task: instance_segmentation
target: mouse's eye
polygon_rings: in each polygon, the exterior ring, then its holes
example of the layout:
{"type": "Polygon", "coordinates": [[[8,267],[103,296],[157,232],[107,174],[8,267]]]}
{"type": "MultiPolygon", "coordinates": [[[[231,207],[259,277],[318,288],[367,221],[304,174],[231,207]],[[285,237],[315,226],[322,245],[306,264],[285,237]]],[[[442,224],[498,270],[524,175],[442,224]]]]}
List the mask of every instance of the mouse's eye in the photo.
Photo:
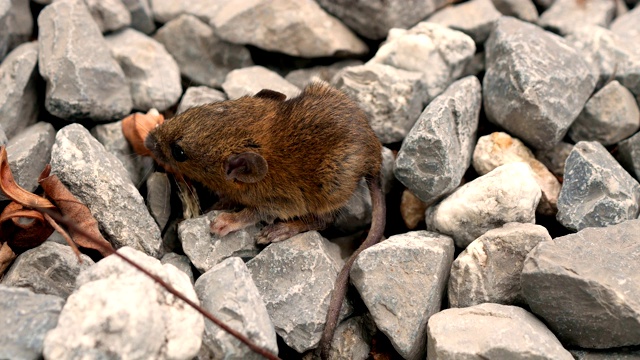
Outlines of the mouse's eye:
{"type": "Polygon", "coordinates": [[[172,144],[171,147],[171,153],[173,158],[178,162],[183,162],[187,160],[187,157],[182,147],[177,144],[172,144]]]}

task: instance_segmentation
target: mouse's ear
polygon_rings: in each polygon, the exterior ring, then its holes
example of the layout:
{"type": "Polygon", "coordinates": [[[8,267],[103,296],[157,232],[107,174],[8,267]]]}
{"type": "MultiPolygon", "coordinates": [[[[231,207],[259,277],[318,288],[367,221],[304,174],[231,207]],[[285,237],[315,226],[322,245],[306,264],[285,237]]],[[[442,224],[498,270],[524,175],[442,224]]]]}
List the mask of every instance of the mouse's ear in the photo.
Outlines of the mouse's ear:
{"type": "Polygon", "coordinates": [[[254,95],[254,97],[269,99],[271,99],[279,101],[283,101],[286,99],[286,95],[282,93],[273,90],[267,89],[263,89],[254,95]]]}
{"type": "Polygon", "coordinates": [[[225,167],[226,177],[229,180],[236,180],[245,183],[255,183],[261,180],[266,176],[268,169],[268,165],[265,159],[259,154],[252,152],[243,152],[243,153],[232,155],[227,159],[225,167]]]}

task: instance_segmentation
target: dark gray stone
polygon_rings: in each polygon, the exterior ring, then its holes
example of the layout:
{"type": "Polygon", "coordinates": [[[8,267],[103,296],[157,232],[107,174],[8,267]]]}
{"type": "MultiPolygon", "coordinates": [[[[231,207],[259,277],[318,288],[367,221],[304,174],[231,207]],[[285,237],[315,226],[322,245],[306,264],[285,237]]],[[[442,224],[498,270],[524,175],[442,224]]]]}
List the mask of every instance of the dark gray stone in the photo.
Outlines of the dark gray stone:
{"type": "Polygon", "coordinates": [[[0,285],[0,316],[3,325],[0,329],[0,358],[16,360],[42,360],[43,342],[46,333],[56,326],[60,312],[64,304],[64,299],[51,295],[35,294],[27,289],[15,288],[0,285]]]}
{"type": "Polygon", "coordinates": [[[570,34],[575,28],[586,25],[595,25],[607,28],[615,16],[616,10],[616,2],[609,0],[591,0],[583,2],[579,2],[574,0],[555,0],[550,8],[543,12],[538,20],[538,24],[545,28],[562,35],[570,34]]]}
{"type": "Polygon", "coordinates": [[[481,85],[476,77],[470,76],[454,83],[443,93],[437,97],[429,104],[404,140],[396,160],[395,174],[397,179],[401,182],[415,195],[426,203],[431,203],[458,187],[463,176],[470,164],[474,148],[481,104],[481,85]]]}
{"type": "Polygon", "coordinates": [[[502,15],[495,7],[491,0],[472,0],[460,4],[448,6],[436,12],[429,17],[427,21],[446,26],[453,29],[458,30],[470,36],[478,44],[482,43],[487,39],[493,28],[494,24],[502,15]]]}
{"type": "Polygon", "coordinates": [[[629,220],[617,225],[600,228],[588,228],[576,233],[540,243],[529,255],[525,262],[521,278],[523,293],[532,311],[544,319],[550,328],[565,344],[586,348],[596,348],[600,349],[640,344],[640,305],[637,300],[640,296],[640,243],[637,236],[640,231],[640,220],[629,220]]]}
{"type": "Polygon", "coordinates": [[[155,172],[150,175],[146,182],[147,186],[147,206],[152,217],[154,218],[160,229],[165,229],[171,214],[171,185],[169,177],[166,173],[155,172]]]}
{"type": "Polygon", "coordinates": [[[484,106],[488,119],[537,149],[544,149],[553,147],[563,138],[571,124],[579,114],[594,88],[596,81],[587,64],[576,51],[557,35],[545,31],[536,26],[508,17],[504,17],[497,21],[496,27],[486,44],[486,63],[487,69],[483,83],[484,106]]]}
{"type": "Polygon", "coordinates": [[[538,11],[533,1],[531,0],[493,0],[493,4],[499,12],[506,16],[511,16],[527,22],[536,23],[538,20],[538,11]]]}
{"type": "Polygon", "coordinates": [[[33,18],[28,0],[5,0],[0,2],[0,61],[9,52],[21,44],[28,41],[33,33],[33,18]]]}
{"type": "Polygon", "coordinates": [[[37,75],[38,45],[35,41],[21,45],[11,52],[0,64],[0,123],[7,137],[11,138],[24,129],[37,121],[39,111],[38,96],[36,87],[37,75]]]}
{"type": "Polygon", "coordinates": [[[42,10],[38,16],[39,36],[39,72],[47,82],[45,108],[53,115],[68,120],[89,118],[98,121],[119,119],[130,113],[132,106],[131,95],[123,71],[111,55],[108,47],[98,27],[93,20],[84,2],[79,0],[61,0],[53,3],[42,10]]]}
{"type": "Polygon", "coordinates": [[[101,31],[102,33],[118,30],[127,27],[131,24],[131,14],[121,0],[84,0],[91,15],[101,31]]]}
{"type": "Polygon", "coordinates": [[[187,256],[177,254],[172,252],[164,255],[161,259],[161,264],[170,264],[174,266],[186,274],[189,278],[192,284],[194,283],[194,276],[193,272],[191,268],[191,264],[187,256]]]}
{"type": "Polygon", "coordinates": [[[263,89],[271,89],[283,93],[289,98],[297,96],[302,90],[293,85],[273,71],[261,66],[252,66],[230,71],[227,75],[222,87],[229,98],[230,99],[236,99],[242,96],[249,95],[254,95],[263,89]]]}
{"type": "Polygon", "coordinates": [[[298,69],[291,71],[285,76],[285,80],[300,88],[303,88],[314,81],[321,81],[330,82],[339,71],[346,67],[363,65],[363,61],[350,59],[337,62],[327,66],[316,66],[309,68],[298,69]]]}
{"type": "Polygon", "coordinates": [[[126,7],[130,13],[131,17],[131,27],[137,30],[146,34],[150,34],[154,32],[156,28],[150,6],[149,0],[122,0],[122,2],[126,7]]]}
{"type": "Polygon", "coordinates": [[[565,142],[561,142],[552,148],[545,150],[540,150],[536,151],[536,158],[548,168],[551,172],[557,176],[563,176],[566,160],[573,148],[573,145],[565,142]]]}
{"type": "Polygon", "coordinates": [[[622,166],[636,179],[640,179],[640,132],[618,143],[618,150],[617,159],[622,166]]]}
{"type": "Polygon", "coordinates": [[[569,350],[573,356],[575,360],[636,360],[640,359],[640,349],[628,348],[618,348],[620,349],[598,350],[581,350],[575,349],[569,350]]]}
{"type": "Polygon", "coordinates": [[[179,114],[183,112],[192,107],[205,104],[227,100],[226,95],[222,92],[218,90],[213,89],[206,86],[192,86],[187,89],[182,98],[176,112],[179,114]]]}
{"type": "Polygon", "coordinates": [[[575,145],[566,162],[564,180],[559,197],[557,218],[560,223],[569,229],[576,231],[589,227],[602,227],[617,224],[629,219],[634,219],[638,216],[640,196],[640,184],[628,174],[599,142],[580,142],[575,145]]]}
{"type": "Polygon", "coordinates": [[[85,128],[78,124],[71,124],[58,131],[52,151],[51,160],[52,170],[77,198],[87,206],[98,222],[107,239],[117,248],[127,245],[138,249],[154,257],[162,257],[162,242],[159,228],[149,213],[140,194],[130,179],[129,175],[120,161],[106,150],[85,128]]]}

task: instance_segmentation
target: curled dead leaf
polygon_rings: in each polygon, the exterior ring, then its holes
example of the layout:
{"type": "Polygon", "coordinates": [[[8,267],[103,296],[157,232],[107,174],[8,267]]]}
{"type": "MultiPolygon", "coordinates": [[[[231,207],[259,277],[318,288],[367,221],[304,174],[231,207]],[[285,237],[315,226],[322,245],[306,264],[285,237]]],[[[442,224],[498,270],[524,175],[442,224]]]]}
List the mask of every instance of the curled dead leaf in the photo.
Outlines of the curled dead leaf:
{"type": "Polygon", "coordinates": [[[136,113],[130,115],[122,120],[122,130],[125,137],[131,145],[136,153],[142,156],[151,156],[151,152],[144,146],[144,141],[148,133],[157,126],[164,122],[164,116],[154,109],[150,109],[146,114],[136,113]]]}
{"type": "Polygon", "coordinates": [[[34,194],[21,187],[16,183],[9,166],[6,150],[5,146],[0,146],[0,190],[10,199],[26,207],[35,208],[42,208],[55,209],[55,206],[50,201],[43,197],[34,194]]]}
{"type": "Polygon", "coordinates": [[[43,243],[52,234],[54,230],[49,224],[41,213],[32,209],[26,209],[23,205],[16,202],[11,202],[0,215],[0,238],[11,247],[14,251],[19,252],[35,247],[43,243]]]}

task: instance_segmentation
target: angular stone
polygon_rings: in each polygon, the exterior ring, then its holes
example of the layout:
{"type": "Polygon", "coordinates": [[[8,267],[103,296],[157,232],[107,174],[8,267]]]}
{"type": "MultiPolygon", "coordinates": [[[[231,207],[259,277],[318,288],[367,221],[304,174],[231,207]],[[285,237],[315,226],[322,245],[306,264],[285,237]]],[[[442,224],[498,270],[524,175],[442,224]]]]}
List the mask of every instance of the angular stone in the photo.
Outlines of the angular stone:
{"type": "Polygon", "coordinates": [[[458,309],[447,309],[431,317],[428,327],[428,341],[427,358],[432,359],[463,359],[480,358],[566,360],[574,359],[571,355],[562,345],[551,331],[536,317],[519,307],[495,304],[484,304],[471,307],[458,309]]]}
{"type": "MultiPolygon", "coordinates": [[[[204,308],[233,329],[248,337],[257,345],[275,354],[279,353],[274,328],[264,303],[247,267],[239,257],[230,257],[215,266],[199,277],[195,285],[196,292],[204,308]]],[[[244,344],[211,322],[206,322],[203,344],[198,354],[200,358],[215,359],[264,359],[261,355],[255,353],[244,344]]]]}
{"type": "MultiPolygon", "coordinates": [[[[68,299],[61,313],[57,326],[46,335],[44,346],[44,357],[50,359],[71,359],[81,357],[97,359],[115,358],[144,359],[192,359],[198,352],[204,327],[203,317],[195,310],[166,291],[154,281],[116,256],[109,256],[81,274],[77,280],[77,289],[68,299]]],[[[160,261],[126,246],[118,251],[158,276],[195,303],[200,303],[187,275],[170,265],[161,265],[160,261]]]]}
{"type": "Polygon", "coordinates": [[[474,168],[479,175],[483,175],[500,166],[508,163],[517,162],[525,162],[531,167],[535,178],[542,191],[542,196],[537,211],[544,215],[555,215],[557,212],[557,204],[561,186],[558,180],[541,162],[536,159],[532,153],[520,140],[513,138],[507,134],[502,132],[496,132],[479,138],[473,154],[473,164],[474,168]]]}
{"type": "Polygon", "coordinates": [[[517,162],[503,165],[484,175],[462,186],[438,204],[427,209],[426,216],[427,229],[433,231],[452,236],[458,248],[464,248],[475,239],[489,230],[500,227],[507,222],[535,223],[535,211],[542,193],[530,167],[526,163],[517,162]]]}
{"type": "Polygon", "coordinates": [[[155,172],[150,175],[146,182],[147,186],[147,206],[152,217],[154,218],[160,229],[165,229],[171,214],[171,184],[168,175],[165,173],[155,172]]]}
{"type": "Polygon", "coordinates": [[[568,132],[569,137],[575,142],[582,141],[597,141],[604,145],[612,145],[634,134],[640,127],[640,111],[634,95],[617,81],[613,80],[598,91],[588,100],[584,108],[576,120],[570,128],[568,132]]]}
{"type": "Polygon", "coordinates": [[[8,53],[21,44],[28,41],[33,34],[33,17],[31,12],[29,0],[5,0],[0,2],[0,61],[8,53]]]}
{"type": "Polygon", "coordinates": [[[194,277],[188,257],[184,255],[180,255],[172,252],[166,254],[161,258],[161,262],[163,265],[170,264],[174,266],[178,269],[186,274],[189,278],[192,284],[194,283],[194,277]]]}
{"type": "Polygon", "coordinates": [[[102,33],[106,32],[115,31],[127,27],[131,24],[131,14],[121,0],[84,0],[85,3],[94,20],[102,33]]]}
{"type": "Polygon", "coordinates": [[[127,29],[105,37],[112,55],[118,62],[122,68],[130,88],[133,102],[133,108],[144,111],[154,108],[163,111],[174,105],[180,98],[182,94],[180,71],[177,63],[159,42],[134,29],[127,29]]]}
{"type": "Polygon", "coordinates": [[[424,231],[418,231],[394,236],[363,251],[357,258],[351,271],[351,280],[363,299],[379,330],[384,333],[401,356],[406,359],[424,359],[426,347],[427,323],[429,317],[439,311],[454,253],[453,241],[450,237],[424,231]]]}
{"type": "Polygon", "coordinates": [[[211,27],[194,16],[185,14],[170,21],[157,31],[154,38],[165,46],[167,50],[175,59],[179,65],[181,74],[195,84],[201,84],[213,87],[220,87],[231,70],[252,66],[253,64],[249,50],[244,46],[229,43],[220,39],[211,27]]]}
{"type": "Polygon", "coordinates": [[[481,85],[477,78],[470,76],[454,83],[443,93],[434,99],[426,108],[403,142],[396,160],[395,174],[397,179],[423,201],[430,204],[457,188],[471,162],[478,124],[481,105],[481,85]]]}
{"type": "Polygon", "coordinates": [[[448,6],[432,14],[426,21],[439,24],[462,32],[470,36],[476,43],[481,44],[487,39],[492,30],[494,24],[502,15],[494,6],[492,0],[472,0],[461,4],[448,6]]]}
{"type": "Polygon", "coordinates": [[[375,323],[368,315],[349,318],[337,326],[331,345],[328,358],[334,360],[364,360],[369,358],[370,346],[375,329],[375,323]]]}
{"type": "Polygon", "coordinates": [[[578,142],[567,159],[563,184],[559,198],[557,219],[562,225],[571,230],[578,231],[588,227],[602,227],[616,224],[629,219],[636,219],[639,213],[640,189],[640,184],[634,179],[620,166],[606,149],[599,142],[578,142]]]}
{"type": "Polygon", "coordinates": [[[321,81],[330,82],[339,71],[347,67],[363,65],[363,61],[351,59],[349,60],[339,61],[327,66],[316,66],[309,68],[298,69],[291,71],[285,76],[285,80],[300,88],[303,88],[311,83],[311,82],[320,80],[321,81]]]}
{"type": "Polygon", "coordinates": [[[380,141],[385,144],[401,141],[407,135],[419,116],[428,97],[426,90],[422,84],[420,73],[401,70],[391,66],[379,64],[367,64],[367,65],[348,67],[339,72],[332,81],[334,85],[356,101],[367,114],[370,124],[380,141]]]}
{"type": "Polygon", "coordinates": [[[345,233],[354,233],[367,227],[371,223],[372,207],[370,192],[365,179],[361,179],[354,193],[344,207],[340,209],[333,225],[341,231],[345,233]]]}
{"type": "Polygon", "coordinates": [[[483,83],[484,106],[488,119],[507,130],[510,134],[521,139],[536,149],[545,149],[553,147],[563,138],[571,124],[579,114],[594,88],[596,81],[587,64],[576,51],[557,35],[545,31],[536,26],[508,17],[504,17],[499,20],[492,34],[486,43],[486,63],[487,69],[483,83]]]}
{"type": "Polygon", "coordinates": [[[293,97],[299,94],[301,90],[288,82],[278,74],[261,66],[253,66],[235,70],[229,72],[222,86],[229,99],[236,99],[245,95],[254,95],[263,89],[271,89],[283,93],[289,98],[293,97]]]}
{"type": "Polygon", "coordinates": [[[403,70],[419,72],[422,74],[422,81],[427,90],[428,96],[424,101],[425,105],[442,92],[454,81],[461,76],[466,66],[472,59],[476,50],[474,42],[469,36],[459,31],[453,30],[441,25],[424,21],[408,30],[396,29],[391,30],[387,39],[369,62],[390,65],[403,70]]]}
{"type": "Polygon", "coordinates": [[[579,349],[574,349],[570,350],[571,353],[575,360],[636,360],[640,358],[640,353],[637,349],[629,348],[623,348],[619,349],[598,350],[590,351],[579,349]]]}
{"type": "Polygon", "coordinates": [[[640,297],[640,261],[640,244],[637,239],[640,231],[640,220],[630,220],[619,224],[601,228],[588,228],[576,233],[540,243],[529,255],[525,262],[521,278],[523,293],[532,311],[543,318],[550,328],[566,344],[586,348],[609,348],[640,344],[640,305],[637,301],[640,297]]]}
{"type": "Polygon", "coordinates": [[[623,44],[629,51],[634,52],[638,55],[640,55],[640,51],[637,46],[632,45],[637,44],[640,40],[640,7],[636,6],[633,10],[615,19],[611,24],[610,28],[612,32],[618,35],[624,40],[623,44]]]}
{"type": "Polygon", "coordinates": [[[256,238],[259,232],[258,228],[254,226],[230,233],[222,238],[217,235],[211,233],[209,223],[222,211],[213,211],[202,216],[195,218],[182,221],[178,227],[178,235],[184,251],[198,271],[204,273],[225,259],[231,257],[240,257],[246,260],[252,258],[257,255],[259,251],[256,246],[256,238]]]}
{"type": "Polygon", "coordinates": [[[37,121],[39,111],[38,100],[38,95],[36,87],[37,77],[38,45],[35,41],[21,45],[11,52],[0,64],[0,123],[7,137],[11,138],[24,129],[37,121]]]}
{"type": "Polygon", "coordinates": [[[222,92],[218,90],[213,89],[206,86],[192,86],[187,89],[183,96],[177,109],[176,113],[179,114],[183,112],[192,107],[205,104],[227,100],[226,95],[222,92]]]}
{"type": "MultiPolygon", "coordinates": [[[[264,302],[277,334],[281,336],[286,344],[301,353],[317,346],[325,323],[329,302],[336,278],[341,268],[337,247],[314,231],[310,231],[295,236],[285,241],[270,244],[254,258],[247,262],[247,266],[264,302]]],[[[342,306],[341,319],[351,312],[351,305],[347,301],[342,306]]]]}
{"type": "Polygon", "coordinates": [[[585,25],[595,25],[607,28],[615,16],[616,8],[616,2],[609,0],[593,0],[582,2],[578,2],[574,0],[555,0],[552,6],[541,14],[538,23],[541,26],[559,34],[564,35],[570,34],[576,28],[585,25]]]}
{"type": "Polygon", "coordinates": [[[43,343],[46,333],[55,327],[61,310],[64,304],[64,299],[51,295],[35,294],[27,289],[15,288],[0,285],[0,316],[3,325],[0,329],[0,359],[18,359],[33,360],[42,359],[43,343]]]}
{"type": "Polygon", "coordinates": [[[392,28],[400,28],[405,29],[414,25],[425,18],[436,10],[446,4],[446,1],[440,0],[388,0],[384,2],[365,0],[318,0],[318,3],[329,12],[341,20],[348,26],[355,31],[366,38],[377,40],[385,38],[392,28]]]}
{"type": "Polygon", "coordinates": [[[54,295],[65,299],[74,291],[76,278],[81,271],[90,268],[94,263],[88,256],[81,254],[82,263],[79,262],[78,258],[69,246],[56,243],[52,241],[48,241],[19,255],[2,280],[2,285],[27,288],[36,293],[54,295]]]}
{"type": "Polygon", "coordinates": [[[448,286],[448,299],[451,307],[466,307],[486,303],[496,303],[510,305],[520,305],[525,303],[520,284],[520,275],[527,254],[541,241],[552,240],[546,228],[539,225],[516,223],[509,223],[500,228],[490,230],[472,242],[455,260],[452,265],[448,286]]]}
{"type": "Polygon", "coordinates": [[[280,0],[259,0],[248,2],[241,0],[230,0],[221,5],[217,12],[210,21],[218,36],[227,41],[237,44],[249,44],[270,51],[278,52],[293,56],[309,58],[342,55],[362,55],[368,52],[367,46],[344,25],[336,19],[328,14],[314,1],[280,0]]]}
{"type": "Polygon", "coordinates": [[[117,248],[127,245],[139,249],[152,256],[159,257],[163,254],[159,228],[147,210],[142,197],[130,179],[129,175],[120,161],[106,150],[85,128],[78,124],[71,124],[58,131],[52,151],[51,160],[52,170],[76,197],[88,207],[108,240],[117,248]]]}
{"type": "Polygon", "coordinates": [[[540,150],[536,151],[536,158],[549,170],[554,174],[558,176],[563,176],[566,160],[573,148],[573,145],[565,142],[561,142],[552,148],[545,150],[540,150]]]}
{"type": "Polygon", "coordinates": [[[640,132],[618,143],[618,153],[616,158],[623,167],[636,179],[640,179],[640,132]]]}
{"type": "Polygon", "coordinates": [[[395,162],[395,156],[394,152],[388,148],[383,146],[382,151],[382,160],[381,177],[382,175],[381,187],[384,193],[388,194],[394,186],[397,181],[394,174],[395,162]]]}
{"type": "Polygon", "coordinates": [[[131,27],[137,30],[146,34],[150,34],[154,32],[156,28],[150,6],[149,0],[122,0],[122,2],[126,7],[130,13],[131,17],[131,27]]]}
{"type": "Polygon", "coordinates": [[[531,0],[493,0],[493,4],[499,12],[506,16],[511,16],[527,22],[536,23],[538,20],[538,11],[533,1],[531,0]]]}
{"type": "Polygon", "coordinates": [[[98,27],[93,20],[84,2],[77,0],[55,1],[43,9],[38,16],[39,36],[39,69],[41,76],[47,81],[45,107],[53,115],[68,120],[89,118],[98,121],[104,121],[122,118],[129,113],[132,107],[132,99],[123,71],[111,55],[108,47],[98,27]]]}

